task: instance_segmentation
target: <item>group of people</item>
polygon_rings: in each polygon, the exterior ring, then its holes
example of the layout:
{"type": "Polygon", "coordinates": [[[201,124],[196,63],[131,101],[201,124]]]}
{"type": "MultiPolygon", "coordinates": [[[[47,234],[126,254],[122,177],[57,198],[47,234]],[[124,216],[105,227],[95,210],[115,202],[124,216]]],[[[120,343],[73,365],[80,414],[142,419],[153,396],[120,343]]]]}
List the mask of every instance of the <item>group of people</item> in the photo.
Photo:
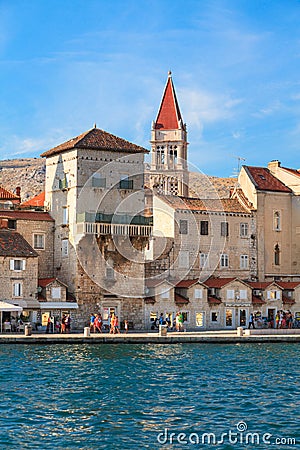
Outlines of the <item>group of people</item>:
{"type": "Polygon", "coordinates": [[[20,317],[15,318],[14,316],[11,316],[11,318],[6,318],[4,322],[3,322],[5,330],[9,330],[13,332],[16,332],[21,330],[21,328],[24,324],[20,317]]]}
{"type": "Polygon", "coordinates": [[[166,315],[165,319],[163,313],[161,313],[159,317],[160,318],[156,318],[151,328],[154,329],[159,327],[159,325],[167,325],[169,331],[174,329],[179,332],[184,330],[183,325],[184,321],[184,317],[182,313],[180,311],[176,313],[175,317],[172,322],[169,315],[166,315]]]}
{"type": "MultiPolygon", "coordinates": [[[[104,328],[103,323],[103,319],[101,313],[99,313],[95,315],[91,313],[90,320],[90,331],[96,333],[102,333],[104,328]]],[[[118,316],[114,314],[110,314],[108,318],[108,324],[107,322],[109,333],[112,334],[116,334],[120,333],[119,320],[118,316]]],[[[126,319],[124,322],[124,328],[126,335],[128,332],[128,322],[126,319]]]]}
{"type": "Polygon", "coordinates": [[[256,317],[254,312],[250,314],[248,328],[262,328],[267,327],[265,328],[288,329],[292,329],[294,326],[294,318],[292,313],[289,309],[288,311],[279,310],[274,317],[272,314],[268,319],[266,318],[256,317]]]}
{"type": "Polygon", "coordinates": [[[47,333],[54,333],[54,331],[58,333],[66,333],[64,334],[70,333],[71,327],[71,319],[69,314],[64,314],[60,322],[59,318],[54,318],[53,316],[49,316],[47,321],[46,332],[47,333]]]}

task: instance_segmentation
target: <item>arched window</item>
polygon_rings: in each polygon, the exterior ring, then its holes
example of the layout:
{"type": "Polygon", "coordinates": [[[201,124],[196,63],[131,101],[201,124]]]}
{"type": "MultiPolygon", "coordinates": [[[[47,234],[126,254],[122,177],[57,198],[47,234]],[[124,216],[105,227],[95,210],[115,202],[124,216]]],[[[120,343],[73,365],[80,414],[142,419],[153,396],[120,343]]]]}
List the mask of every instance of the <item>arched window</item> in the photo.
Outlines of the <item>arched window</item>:
{"type": "Polygon", "coordinates": [[[280,231],[281,229],[281,218],[280,211],[275,211],[274,214],[273,220],[274,226],[274,230],[276,231],[280,231]]]}
{"type": "Polygon", "coordinates": [[[280,249],[278,244],[276,244],[274,248],[274,264],[276,265],[280,265],[280,249]]]}

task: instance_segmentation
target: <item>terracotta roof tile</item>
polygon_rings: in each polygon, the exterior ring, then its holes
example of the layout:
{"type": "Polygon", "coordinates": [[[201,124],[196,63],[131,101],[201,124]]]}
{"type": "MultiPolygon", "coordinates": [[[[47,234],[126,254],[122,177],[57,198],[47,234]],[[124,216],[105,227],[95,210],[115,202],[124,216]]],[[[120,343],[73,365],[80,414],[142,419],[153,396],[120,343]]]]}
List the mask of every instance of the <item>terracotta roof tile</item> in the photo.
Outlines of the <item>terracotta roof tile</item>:
{"type": "Polygon", "coordinates": [[[178,304],[188,304],[190,300],[185,297],[175,292],[175,303],[178,304]]]}
{"type": "Polygon", "coordinates": [[[2,229],[0,232],[0,256],[23,257],[38,257],[37,253],[29,244],[18,232],[10,230],[2,229]]]}
{"type": "Polygon", "coordinates": [[[276,284],[280,286],[282,289],[287,290],[292,290],[296,288],[300,285],[300,281],[296,282],[289,282],[277,281],[276,284]]]}
{"type": "Polygon", "coordinates": [[[20,201],[20,197],[0,186],[0,200],[16,200],[20,201]]]}
{"type": "Polygon", "coordinates": [[[227,284],[237,279],[235,277],[231,278],[219,278],[209,277],[204,283],[207,287],[212,288],[221,288],[227,284]]]}
{"type": "Polygon", "coordinates": [[[264,299],[263,301],[260,297],[256,296],[253,295],[252,298],[252,304],[258,305],[262,305],[265,304],[264,299]]]}
{"type": "Polygon", "coordinates": [[[197,280],[181,280],[176,286],[176,287],[181,288],[188,288],[194,285],[195,284],[199,283],[199,279],[195,279],[197,280]]]}
{"type": "Polygon", "coordinates": [[[283,167],[281,168],[283,169],[299,177],[300,177],[300,171],[299,169],[295,169],[283,167]]]}
{"type": "Polygon", "coordinates": [[[38,281],[38,285],[41,287],[45,287],[49,285],[51,283],[57,279],[55,278],[42,278],[44,279],[39,279],[38,281]]]}
{"type": "Polygon", "coordinates": [[[63,152],[69,150],[76,148],[88,149],[97,150],[108,150],[120,152],[133,153],[148,153],[148,150],[142,147],[132,143],[128,142],[128,141],[113,135],[103,130],[95,128],[89,130],[84,133],[45,152],[40,156],[45,157],[52,156],[63,152]]]}
{"type": "Polygon", "coordinates": [[[263,290],[267,288],[269,286],[274,283],[274,281],[264,282],[250,282],[250,281],[246,283],[253,289],[262,290],[263,290]]]}
{"type": "Polygon", "coordinates": [[[209,296],[208,299],[208,303],[213,304],[220,304],[222,303],[221,299],[220,299],[213,297],[209,296]]]}
{"type": "Polygon", "coordinates": [[[19,206],[24,207],[42,207],[44,206],[45,198],[45,192],[46,191],[42,192],[36,196],[20,204],[22,205],[19,206]]]}
{"type": "Polygon", "coordinates": [[[293,191],[274,176],[271,173],[269,169],[261,167],[243,166],[245,170],[251,179],[255,186],[257,190],[267,191],[282,192],[289,193],[293,191]]]}
{"type": "Polygon", "coordinates": [[[295,299],[290,298],[283,295],[282,298],[282,300],[283,304],[287,304],[292,305],[296,303],[295,299]]]}
{"type": "Polygon", "coordinates": [[[49,221],[54,222],[54,220],[49,213],[41,211],[41,212],[36,211],[16,210],[6,211],[8,210],[0,210],[0,218],[5,218],[19,220],[24,220],[45,221],[49,221]]]}
{"type": "Polygon", "coordinates": [[[172,80],[171,73],[169,75],[161,102],[160,107],[157,118],[155,122],[155,129],[160,129],[173,130],[179,128],[179,121],[182,119],[174,87],[172,80]]]}
{"type": "Polygon", "coordinates": [[[172,207],[177,210],[203,211],[212,212],[236,213],[249,214],[249,210],[242,206],[242,205],[236,198],[220,199],[211,199],[201,200],[197,198],[192,198],[173,196],[164,196],[160,195],[159,198],[166,202],[172,207]]]}

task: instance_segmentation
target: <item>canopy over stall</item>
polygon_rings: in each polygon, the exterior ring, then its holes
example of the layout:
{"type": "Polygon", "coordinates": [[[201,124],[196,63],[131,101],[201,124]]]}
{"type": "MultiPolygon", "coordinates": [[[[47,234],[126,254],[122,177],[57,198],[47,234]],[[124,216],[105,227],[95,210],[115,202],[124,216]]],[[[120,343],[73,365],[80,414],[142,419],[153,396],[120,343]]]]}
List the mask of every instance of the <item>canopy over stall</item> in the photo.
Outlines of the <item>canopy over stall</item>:
{"type": "Polygon", "coordinates": [[[0,301],[0,320],[1,334],[3,325],[2,324],[2,320],[3,312],[22,312],[23,310],[23,308],[19,306],[14,305],[3,301],[0,301]]]}

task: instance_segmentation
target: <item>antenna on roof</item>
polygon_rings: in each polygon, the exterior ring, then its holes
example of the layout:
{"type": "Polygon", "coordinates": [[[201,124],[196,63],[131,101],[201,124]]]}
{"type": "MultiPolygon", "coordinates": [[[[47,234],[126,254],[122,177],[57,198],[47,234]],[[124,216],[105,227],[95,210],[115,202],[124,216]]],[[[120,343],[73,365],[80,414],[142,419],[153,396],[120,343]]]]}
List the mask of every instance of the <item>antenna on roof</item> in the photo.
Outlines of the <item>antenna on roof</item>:
{"type": "Polygon", "coordinates": [[[233,173],[232,176],[234,177],[238,177],[241,167],[241,163],[242,161],[246,161],[246,159],[242,157],[238,156],[233,156],[233,158],[237,159],[237,167],[233,169],[233,173]]]}
{"type": "Polygon", "coordinates": [[[96,121],[94,124],[94,128],[96,129],[97,128],[96,121]]]}

